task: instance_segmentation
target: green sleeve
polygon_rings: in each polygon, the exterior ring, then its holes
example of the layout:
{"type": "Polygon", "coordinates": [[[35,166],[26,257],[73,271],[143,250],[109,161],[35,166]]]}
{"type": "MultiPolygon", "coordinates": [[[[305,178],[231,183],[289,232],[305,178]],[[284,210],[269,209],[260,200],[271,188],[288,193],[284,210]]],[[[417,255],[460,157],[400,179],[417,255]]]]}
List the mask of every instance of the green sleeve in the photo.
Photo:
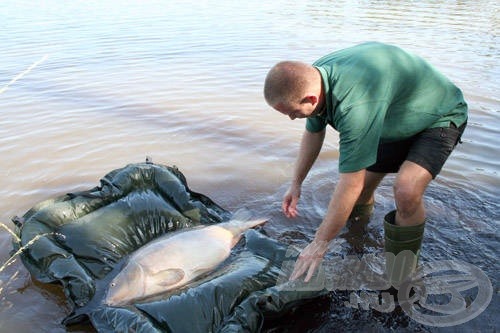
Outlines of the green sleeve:
{"type": "Polygon", "coordinates": [[[313,132],[314,133],[319,132],[325,129],[327,124],[327,122],[326,118],[319,116],[315,116],[306,119],[306,128],[309,132],[313,132]]]}

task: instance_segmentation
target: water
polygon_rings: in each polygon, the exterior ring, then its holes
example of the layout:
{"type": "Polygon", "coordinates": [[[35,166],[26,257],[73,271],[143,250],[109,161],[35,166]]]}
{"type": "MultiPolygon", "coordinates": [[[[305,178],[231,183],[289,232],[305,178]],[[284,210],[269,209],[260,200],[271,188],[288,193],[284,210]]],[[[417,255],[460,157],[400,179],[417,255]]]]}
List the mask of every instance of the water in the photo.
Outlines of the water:
{"type": "MultiPolygon", "coordinates": [[[[492,303],[478,318],[456,327],[441,329],[420,325],[401,313],[381,314],[371,310],[353,310],[342,305],[350,296],[339,293],[304,309],[292,318],[299,331],[364,330],[418,329],[433,331],[490,331],[499,326],[498,267],[499,176],[500,102],[498,88],[500,80],[499,7],[496,1],[301,1],[297,2],[167,1],[134,2],[112,1],[46,1],[39,3],[6,0],[0,4],[0,89],[7,87],[0,95],[0,221],[12,228],[11,217],[22,214],[38,202],[58,194],[90,188],[107,172],[152,156],[154,162],[179,166],[193,190],[206,194],[228,210],[245,207],[273,219],[266,227],[270,236],[301,245],[311,238],[324,213],[337,176],[337,134],[331,129],[318,161],[304,185],[299,220],[286,220],[279,211],[282,196],[287,187],[304,124],[301,120],[291,121],[269,108],[262,99],[262,84],[268,69],[278,60],[291,59],[311,62],[328,52],[368,40],[394,43],[425,57],[462,88],[470,107],[469,125],[459,146],[426,194],[429,222],[422,250],[422,260],[461,259],[482,269],[492,281],[494,292],[492,303]],[[8,83],[39,61],[37,65],[13,84],[8,83]]],[[[66,332],[60,321],[70,311],[60,287],[35,283],[18,259],[0,273],[0,332],[66,332]]],[[[384,181],[376,195],[377,204],[367,238],[351,238],[346,231],[333,243],[337,253],[345,254],[356,248],[369,253],[383,250],[381,218],[393,205],[390,177],[384,181]]],[[[11,235],[0,228],[0,265],[10,259],[11,235]]],[[[71,331],[87,331],[92,329],[83,325],[71,331]]]]}

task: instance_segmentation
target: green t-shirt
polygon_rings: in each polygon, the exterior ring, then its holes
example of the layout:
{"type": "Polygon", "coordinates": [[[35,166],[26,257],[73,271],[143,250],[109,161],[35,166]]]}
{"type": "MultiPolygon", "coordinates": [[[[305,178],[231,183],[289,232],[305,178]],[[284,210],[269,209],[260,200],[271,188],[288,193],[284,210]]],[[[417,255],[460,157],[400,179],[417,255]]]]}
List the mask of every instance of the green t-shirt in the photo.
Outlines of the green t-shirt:
{"type": "Polygon", "coordinates": [[[467,105],[460,90],[448,79],[425,61],[394,46],[373,42],[369,42],[332,53],[320,59],[313,64],[320,72],[323,80],[326,103],[326,108],[321,114],[307,118],[306,129],[311,132],[319,132],[329,124],[339,132],[340,142],[339,171],[343,173],[357,171],[368,167],[376,162],[378,142],[388,142],[406,139],[428,128],[449,126],[451,121],[458,127],[467,120],[467,105]]]}

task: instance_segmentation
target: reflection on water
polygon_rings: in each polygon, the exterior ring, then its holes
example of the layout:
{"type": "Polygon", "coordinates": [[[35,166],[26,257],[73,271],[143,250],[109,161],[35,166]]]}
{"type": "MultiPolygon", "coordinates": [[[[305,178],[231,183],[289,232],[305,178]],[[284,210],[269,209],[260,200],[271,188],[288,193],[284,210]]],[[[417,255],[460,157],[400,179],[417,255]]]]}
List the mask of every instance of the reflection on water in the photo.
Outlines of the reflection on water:
{"type": "MultiPolygon", "coordinates": [[[[266,106],[261,96],[262,82],[268,69],[278,60],[295,59],[310,62],[330,51],[370,39],[397,44],[427,58],[463,89],[471,110],[463,145],[459,146],[426,194],[429,220],[422,252],[422,260],[461,259],[484,270],[497,290],[499,271],[497,261],[500,182],[498,152],[500,102],[497,94],[500,72],[498,4],[494,1],[355,1],[251,2],[209,1],[126,3],[115,1],[44,2],[35,9],[29,1],[2,1],[0,33],[2,41],[0,75],[0,95],[0,221],[5,222],[48,197],[94,186],[106,172],[152,155],[154,162],[179,166],[193,189],[206,194],[228,210],[245,206],[273,219],[266,227],[271,236],[298,245],[307,244],[320,222],[336,180],[337,134],[329,132],[319,160],[304,185],[299,220],[288,220],[280,213],[281,197],[286,188],[304,124],[298,120],[291,122],[266,106]],[[9,85],[12,80],[46,55],[45,59],[9,85]]],[[[0,331],[38,331],[41,322],[47,332],[65,332],[60,322],[69,309],[61,290],[33,283],[18,259],[0,273],[0,331]]],[[[286,320],[299,330],[328,331],[340,326],[349,330],[406,328],[438,332],[442,329],[420,326],[401,313],[383,314],[344,307],[341,292],[309,306],[286,320]]],[[[381,252],[383,244],[381,217],[393,207],[391,181],[388,177],[377,192],[375,211],[364,238],[345,231],[332,243],[332,253],[341,254],[381,252]]],[[[495,315],[500,307],[496,296],[484,314],[456,329],[483,331],[496,326],[495,315]]],[[[11,234],[0,230],[0,265],[9,260],[11,234]]]]}

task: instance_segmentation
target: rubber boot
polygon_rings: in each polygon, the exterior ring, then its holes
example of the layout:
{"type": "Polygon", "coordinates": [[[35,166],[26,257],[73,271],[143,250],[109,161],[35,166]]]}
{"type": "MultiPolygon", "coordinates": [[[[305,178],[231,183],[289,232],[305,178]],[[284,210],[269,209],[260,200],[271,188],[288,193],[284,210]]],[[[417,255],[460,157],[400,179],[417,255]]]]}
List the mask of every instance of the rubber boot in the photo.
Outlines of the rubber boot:
{"type": "Polygon", "coordinates": [[[348,219],[351,220],[368,220],[371,215],[373,211],[374,206],[374,202],[370,204],[357,204],[354,206],[352,211],[348,219]]]}
{"type": "Polygon", "coordinates": [[[342,237],[350,244],[355,254],[360,254],[364,253],[365,246],[374,246],[373,241],[368,234],[367,227],[373,210],[374,204],[359,204],[355,205],[346,223],[347,231],[342,237]]]}
{"type": "Polygon", "coordinates": [[[370,220],[371,215],[374,207],[374,203],[370,204],[359,204],[355,205],[348,219],[346,225],[348,230],[348,233],[358,237],[365,235],[366,233],[367,226],[370,220]]]}
{"type": "Polygon", "coordinates": [[[399,226],[395,224],[395,217],[396,211],[392,211],[384,217],[385,244],[386,268],[387,276],[392,286],[397,289],[415,270],[418,261],[425,224],[425,221],[421,224],[413,226],[399,226]]]}

